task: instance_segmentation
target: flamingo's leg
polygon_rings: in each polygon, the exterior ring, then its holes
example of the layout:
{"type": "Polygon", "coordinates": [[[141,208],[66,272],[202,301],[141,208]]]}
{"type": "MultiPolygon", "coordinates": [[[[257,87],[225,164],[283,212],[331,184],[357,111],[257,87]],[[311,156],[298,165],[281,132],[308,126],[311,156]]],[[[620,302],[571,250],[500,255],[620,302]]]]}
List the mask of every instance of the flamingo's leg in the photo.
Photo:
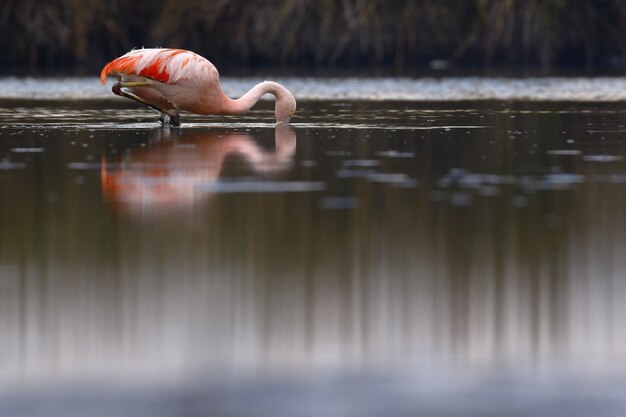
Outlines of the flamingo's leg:
{"type": "Polygon", "coordinates": [[[180,114],[176,111],[170,111],[166,113],[162,111],[161,110],[159,120],[164,127],[167,121],[167,117],[169,117],[169,122],[171,126],[177,127],[181,125],[180,114]]]}
{"type": "Polygon", "coordinates": [[[138,87],[149,86],[151,85],[147,82],[143,81],[139,81],[135,82],[119,82],[114,85],[119,85],[119,88],[125,88],[138,87]]]}
{"type": "Polygon", "coordinates": [[[160,120],[164,125],[165,121],[165,116],[170,116],[170,124],[173,126],[180,126],[180,115],[175,111],[171,111],[163,109],[156,105],[151,103],[132,93],[121,89],[125,87],[132,87],[147,86],[150,84],[143,82],[118,82],[112,86],[112,92],[117,95],[125,97],[138,102],[151,108],[159,112],[160,114],[160,120]]]}
{"type": "Polygon", "coordinates": [[[153,104],[148,102],[140,97],[132,93],[122,90],[123,87],[131,87],[127,84],[134,84],[133,87],[137,84],[147,85],[147,83],[115,83],[112,88],[112,92],[117,95],[125,97],[138,102],[154,109],[160,112],[168,114],[167,111],[153,104]]]}
{"type": "Polygon", "coordinates": [[[180,116],[178,112],[170,112],[170,124],[173,126],[180,126],[181,122],[180,116]]]}

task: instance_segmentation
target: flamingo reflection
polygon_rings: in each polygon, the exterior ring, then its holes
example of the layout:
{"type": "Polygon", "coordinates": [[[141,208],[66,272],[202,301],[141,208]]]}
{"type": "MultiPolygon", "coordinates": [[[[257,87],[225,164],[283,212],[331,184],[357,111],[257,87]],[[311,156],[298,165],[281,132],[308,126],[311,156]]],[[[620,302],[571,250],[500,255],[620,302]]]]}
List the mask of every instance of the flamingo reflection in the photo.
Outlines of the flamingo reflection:
{"type": "Polygon", "coordinates": [[[234,155],[241,157],[254,172],[260,174],[268,174],[282,172],[291,165],[296,146],[296,133],[289,125],[278,125],[275,130],[275,151],[267,151],[259,146],[252,135],[239,133],[205,133],[196,137],[184,140],[184,144],[171,140],[162,140],[155,146],[135,150],[120,164],[114,164],[103,160],[101,171],[102,192],[105,199],[126,210],[143,212],[152,210],[169,211],[187,208],[207,199],[211,194],[210,187],[205,186],[214,183],[219,179],[225,160],[234,155]]]}

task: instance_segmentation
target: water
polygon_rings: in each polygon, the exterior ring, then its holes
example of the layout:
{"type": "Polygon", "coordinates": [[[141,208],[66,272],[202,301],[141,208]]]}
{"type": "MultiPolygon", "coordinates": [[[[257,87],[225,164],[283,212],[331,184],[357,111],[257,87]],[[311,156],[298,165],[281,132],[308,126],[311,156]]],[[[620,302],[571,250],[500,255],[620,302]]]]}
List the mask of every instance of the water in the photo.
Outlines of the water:
{"type": "MultiPolygon", "coordinates": [[[[624,101],[626,97],[626,77],[550,77],[518,79],[514,78],[474,77],[435,77],[413,78],[404,77],[388,78],[382,77],[324,78],[276,77],[268,76],[268,78],[284,83],[295,95],[299,100],[372,100],[381,101],[393,100],[430,101],[503,100],[609,102],[624,101]]],[[[77,77],[73,78],[51,77],[44,78],[22,77],[0,77],[0,99],[22,98],[63,100],[72,99],[117,99],[110,93],[110,89],[101,86],[97,77],[77,77]]],[[[225,92],[231,96],[240,96],[256,83],[263,81],[262,77],[232,77],[224,76],[221,81],[225,92]]]]}
{"type": "MultiPolygon", "coordinates": [[[[273,127],[271,101],[242,117],[204,117],[184,114],[182,128],[161,128],[154,113],[118,98],[92,94],[79,101],[65,95],[86,79],[61,80],[30,95],[32,80],[2,79],[0,109],[0,415],[224,415],[228,416],[473,415],[624,415],[624,361],[626,357],[626,165],[625,156],[626,110],[621,102],[596,101],[585,92],[611,90],[621,79],[568,80],[575,101],[543,101],[544,95],[513,100],[457,101],[436,88],[455,80],[409,80],[406,89],[378,97],[366,82],[353,97],[345,87],[337,87],[338,99],[295,91],[300,105],[292,126],[273,127]],[[441,101],[405,101],[413,82],[426,83],[441,101]]],[[[513,94],[498,80],[483,79],[478,88],[513,94]]],[[[403,80],[388,80],[385,85],[401,85],[403,80]]]]}

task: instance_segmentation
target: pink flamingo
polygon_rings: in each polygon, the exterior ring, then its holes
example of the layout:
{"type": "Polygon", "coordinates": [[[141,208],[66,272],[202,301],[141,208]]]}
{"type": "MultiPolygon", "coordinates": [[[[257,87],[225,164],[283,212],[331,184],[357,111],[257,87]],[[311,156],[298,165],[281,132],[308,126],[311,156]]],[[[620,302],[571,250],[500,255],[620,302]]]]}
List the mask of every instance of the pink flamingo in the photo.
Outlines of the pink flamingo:
{"type": "Polygon", "coordinates": [[[160,112],[160,120],[164,125],[168,116],[172,126],[180,126],[180,115],[178,111],[183,110],[198,114],[240,114],[249,110],[266,93],[273,94],[276,99],[275,112],[276,122],[286,124],[295,113],[296,101],[291,92],[277,82],[267,81],[259,83],[238,99],[231,99],[224,94],[219,79],[219,73],[213,64],[203,57],[190,51],[179,49],[149,48],[133,50],[107,64],[101,72],[101,82],[103,86],[108,75],[116,76],[118,81],[111,90],[116,94],[135,100],[160,112]]]}

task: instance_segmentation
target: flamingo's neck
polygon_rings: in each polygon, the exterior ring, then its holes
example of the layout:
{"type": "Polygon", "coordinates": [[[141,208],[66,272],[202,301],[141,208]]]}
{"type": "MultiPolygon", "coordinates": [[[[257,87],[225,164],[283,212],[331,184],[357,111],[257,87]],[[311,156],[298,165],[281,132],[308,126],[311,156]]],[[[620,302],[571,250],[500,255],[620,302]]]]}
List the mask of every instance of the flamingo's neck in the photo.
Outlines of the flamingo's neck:
{"type": "Polygon", "coordinates": [[[224,114],[241,114],[246,112],[252,108],[264,94],[269,93],[274,95],[276,99],[275,114],[277,123],[287,123],[293,115],[295,111],[296,105],[295,99],[291,92],[281,85],[275,82],[269,81],[265,81],[255,86],[238,99],[231,99],[224,96],[224,105],[221,112],[224,114]]]}

